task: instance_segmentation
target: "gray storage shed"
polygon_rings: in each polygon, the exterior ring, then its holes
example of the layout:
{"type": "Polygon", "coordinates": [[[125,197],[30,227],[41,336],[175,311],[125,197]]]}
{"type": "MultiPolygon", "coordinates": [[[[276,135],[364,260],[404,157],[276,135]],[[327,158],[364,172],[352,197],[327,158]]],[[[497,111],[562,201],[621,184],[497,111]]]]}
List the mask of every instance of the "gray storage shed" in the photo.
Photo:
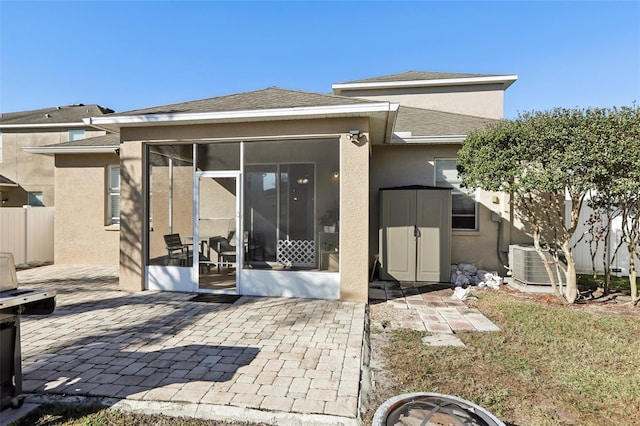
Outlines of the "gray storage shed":
{"type": "Polygon", "coordinates": [[[392,188],[384,188],[380,190],[381,209],[380,250],[380,278],[384,280],[433,282],[448,282],[450,278],[451,222],[451,190],[446,188],[423,186],[407,186],[392,188]]]}

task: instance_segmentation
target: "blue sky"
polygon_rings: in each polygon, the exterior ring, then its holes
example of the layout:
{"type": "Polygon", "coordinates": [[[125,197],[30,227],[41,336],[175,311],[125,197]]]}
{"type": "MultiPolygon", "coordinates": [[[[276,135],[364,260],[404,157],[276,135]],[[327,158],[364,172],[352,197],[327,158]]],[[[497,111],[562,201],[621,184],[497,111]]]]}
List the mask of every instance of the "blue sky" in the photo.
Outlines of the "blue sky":
{"type": "Polygon", "coordinates": [[[10,112],[78,103],[99,104],[120,111],[211,97],[273,86],[324,93],[331,92],[331,84],[412,70],[519,75],[519,79],[505,94],[505,117],[513,118],[520,112],[561,107],[610,107],[640,102],[640,1],[540,1],[411,1],[321,1],[255,2],[183,1],[0,1],[0,112],[10,112]]]}

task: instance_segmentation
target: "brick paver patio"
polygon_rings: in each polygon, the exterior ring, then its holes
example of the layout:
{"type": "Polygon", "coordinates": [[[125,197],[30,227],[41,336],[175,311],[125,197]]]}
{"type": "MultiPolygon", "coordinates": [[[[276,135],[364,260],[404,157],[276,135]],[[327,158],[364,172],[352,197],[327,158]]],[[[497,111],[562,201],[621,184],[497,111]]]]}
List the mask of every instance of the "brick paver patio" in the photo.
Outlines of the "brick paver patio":
{"type": "Polygon", "coordinates": [[[242,297],[233,304],[191,302],[193,294],[149,291],[131,294],[119,291],[117,267],[52,265],[17,272],[21,289],[57,290],[57,308],[51,316],[22,316],[23,388],[27,393],[103,396],[145,401],[186,402],[329,416],[355,419],[357,414],[365,308],[364,304],[324,300],[242,297]]]}

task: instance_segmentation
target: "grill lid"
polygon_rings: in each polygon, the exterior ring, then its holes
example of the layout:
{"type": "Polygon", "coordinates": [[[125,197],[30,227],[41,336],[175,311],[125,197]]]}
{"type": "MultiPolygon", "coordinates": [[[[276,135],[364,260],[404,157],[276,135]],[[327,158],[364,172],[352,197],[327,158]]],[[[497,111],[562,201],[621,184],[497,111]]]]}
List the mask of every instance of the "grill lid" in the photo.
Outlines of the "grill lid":
{"type": "Polygon", "coordinates": [[[18,283],[15,268],[14,258],[12,253],[0,252],[0,292],[4,291],[9,290],[17,289],[18,283]]]}

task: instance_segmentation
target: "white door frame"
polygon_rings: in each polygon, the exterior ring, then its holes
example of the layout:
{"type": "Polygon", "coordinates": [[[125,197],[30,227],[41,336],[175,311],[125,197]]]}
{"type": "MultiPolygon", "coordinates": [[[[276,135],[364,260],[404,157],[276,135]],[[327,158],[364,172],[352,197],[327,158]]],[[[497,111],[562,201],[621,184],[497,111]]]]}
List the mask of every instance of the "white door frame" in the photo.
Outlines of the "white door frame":
{"type": "Polygon", "coordinates": [[[193,183],[193,227],[194,243],[192,273],[191,274],[192,278],[193,292],[208,293],[241,294],[240,288],[241,284],[240,279],[240,272],[243,267],[243,233],[241,216],[242,198],[242,175],[240,171],[196,171],[193,183]],[[235,274],[236,284],[235,291],[227,290],[211,290],[199,288],[199,250],[195,249],[199,241],[199,216],[200,178],[235,178],[236,182],[236,192],[235,221],[236,237],[239,242],[236,246],[236,270],[235,274]]]}

